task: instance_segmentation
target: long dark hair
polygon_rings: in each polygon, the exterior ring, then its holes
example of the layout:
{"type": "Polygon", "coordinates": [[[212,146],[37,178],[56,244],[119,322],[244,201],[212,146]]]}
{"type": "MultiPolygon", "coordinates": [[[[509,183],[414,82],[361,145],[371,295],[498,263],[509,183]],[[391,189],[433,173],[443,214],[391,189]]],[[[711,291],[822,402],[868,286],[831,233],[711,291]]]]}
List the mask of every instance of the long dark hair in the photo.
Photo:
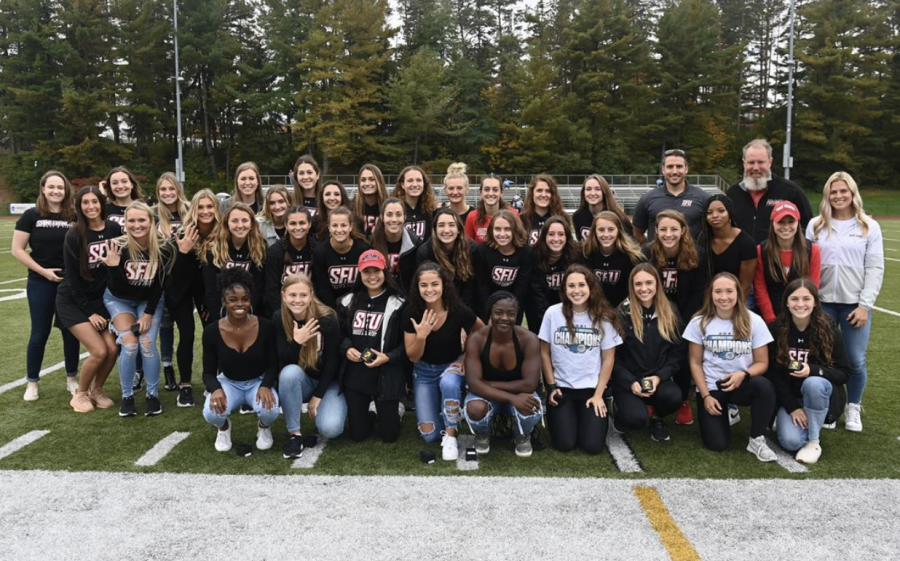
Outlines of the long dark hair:
{"type": "Polygon", "coordinates": [[[697,240],[697,244],[705,249],[707,253],[707,265],[709,278],[713,276],[713,255],[711,246],[713,238],[713,231],[706,218],[709,208],[712,203],[717,201],[722,203],[728,213],[730,223],[732,227],[737,227],[734,217],[735,214],[733,202],[730,197],[722,193],[717,193],[710,196],[703,204],[701,217],[702,225],[700,233],[697,240]]]}
{"type": "MultiPolygon", "coordinates": [[[[403,201],[395,197],[388,197],[382,202],[379,213],[379,219],[372,232],[370,239],[371,248],[380,252],[386,257],[389,255],[388,246],[388,241],[386,236],[384,220],[384,214],[388,206],[392,204],[399,205],[405,217],[405,206],[403,201]]],[[[403,238],[403,232],[401,229],[401,242],[403,238]]],[[[405,224],[400,227],[405,229],[405,224]]]]}
{"type": "Polygon", "coordinates": [[[297,171],[300,165],[304,164],[308,164],[313,168],[316,173],[317,177],[316,183],[314,189],[314,196],[317,197],[320,190],[321,182],[321,174],[320,169],[314,157],[308,154],[303,154],[295,162],[292,168],[294,174],[293,178],[293,182],[295,198],[299,204],[303,204],[303,191],[297,178],[297,171]]]}
{"type": "Polygon", "coordinates": [[[548,211],[548,216],[568,216],[563,207],[556,180],[550,174],[539,174],[532,179],[529,185],[523,210],[521,217],[524,222],[531,223],[536,213],[536,207],[534,199],[534,193],[537,187],[538,183],[542,182],[546,184],[550,190],[551,196],[548,211]]]}
{"type": "Polygon", "coordinates": [[[465,282],[469,281],[474,276],[474,266],[472,262],[471,250],[469,241],[465,234],[461,219],[457,213],[447,206],[438,210],[435,214],[432,221],[432,234],[430,243],[435,257],[435,261],[453,277],[465,282]],[[458,235],[451,252],[447,252],[438,238],[437,233],[438,220],[443,216],[449,216],[453,218],[458,228],[458,235]]]}
{"type": "MultiPolygon", "coordinates": [[[[383,289],[387,292],[389,296],[393,296],[405,299],[405,294],[398,282],[387,268],[382,269],[384,278],[383,289]]],[[[368,295],[368,289],[363,283],[361,270],[359,271],[352,289],[352,296],[349,307],[350,310],[356,310],[360,298],[364,295],[368,295]]]]}
{"type": "Polygon", "coordinates": [[[292,214],[305,214],[309,225],[305,242],[306,247],[311,247],[312,215],[310,209],[304,206],[296,205],[288,209],[285,215],[285,233],[282,239],[283,258],[282,260],[284,265],[290,265],[293,263],[290,255],[290,250],[293,246],[287,226],[289,219],[292,214]]]}
{"type": "Polygon", "coordinates": [[[791,326],[793,319],[788,307],[789,296],[800,288],[806,288],[814,298],[814,307],[810,319],[810,330],[809,347],[811,354],[818,355],[824,364],[830,365],[832,361],[833,334],[830,320],[822,310],[819,293],[813,282],[808,278],[799,278],[789,282],[782,297],[782,311],[776,319],[776,363],[786,367],[790,361],[790,346],[789,339],[791,326]]]}
{"type": "Polygon", "coordinates": [[[567,242],[561,258],[569,265],[575,263],[579,260],[580,244],[575,240],[570,222],[567,219],[560,216],[552,216],[547,220],[542,228],[537,241],[534,247],[536,255],[536,263],[539,269],[543,272],[547,272],[551,266],[551,254],[546,242],[550,227],[555,224],[561,224],[564,228],[567,242]]]}
{"type": "Polygon", "coordinates": [[[75,197],[75,214],[77,218],[74,226],[78,242],[78,251],[79,273],[82,278],[88,281],[93,280],[88,264],[88,243],[87,243],[89,227],[88,220],[85,216],[81,207],[82,199],[88,194],[93,194],[97,197],[100,204],[100,219],[105,222],[107,211],[106,209],[107,199],[99,187],[91,185],[83,187],[78,191],[75,197]]]}
{"type": "MultiPolygon", "coordinates": [[[[330,180],[320,187],[316,196],[317,204],[317,215],[321,217],[328,217],[329,210],[325,207],[323,195],[328,186],[336,186],[339,190],[341,197],[341,203],[338,207],[342,206],[352,210],[352,202],[348,197],[346,190],[342,183],[336,180],[330,180]]],[[[327,220],[319,219],[316,231],[316,237],[320,240],[324,240],[329,236],[327,220]]],[[[302,200],[298,202],[302,203],[302,200]]]]}
{"type": "MultiPolygon", "coordinates": [[[[501,194],[498,203],[498,210],[506,209],[508,205],[502,196],[504,179],[500,176],[493,173],[490,173],[482,177],[482,178],[479,190],[480,195],[484,188],[484,181],[489,179],[498,181],[501,194]]],[[[483,198],[481,196],[476,205],[476,217],[478,222],[483,222],[487,211],[483,198]]]]}
{"type": "Polygon", "coordinates": [[[794,279],[808,277],[810,273],[810,260],[807,251],[808,244],[814,242],[807,242],[803,229],[797,220],[797,230],[791,244],[791,248],[793,256],[790,271],[786,274],[781,258],[781,252],[776,231],[777,223],[771,221],[762,256],[763,266],[767,268],[770,275],[777,282],[788,282],[794,279]]]}
{"type": "Polygon", "coordinates": [[[417,269],[414,274],[411,286],[409,288],[409,300],[413,317],[420,317],[425,311],[427,306],[418,289],[418,283],[421,277],[424,273],[433,272],[437,274],[442,282],[442,303],[447,311],[449,313],[457,307],[461,302],[456,290],[453,279],[446,270],[436,263],[431,261],[428,261],[421,264],[417,269]]]}
{"type": "Polygon", "coordinates": [[[572,264],[566,269],[560,291],[560,300],[562,304],[562,310],[570,337],[575,333],[574,322],[574,308],[566,293],[566,284],[569,277],[573,274],[583,274],[589,289],[589,297],[587,311],[593,326],[600,330],[601,338],[604,336],[602,324],[603,320],[608,321],[619,334],[623,333],[621,323],[615,310],[606,298],[602,288],[595,274],[582,264],[572,264]]]}

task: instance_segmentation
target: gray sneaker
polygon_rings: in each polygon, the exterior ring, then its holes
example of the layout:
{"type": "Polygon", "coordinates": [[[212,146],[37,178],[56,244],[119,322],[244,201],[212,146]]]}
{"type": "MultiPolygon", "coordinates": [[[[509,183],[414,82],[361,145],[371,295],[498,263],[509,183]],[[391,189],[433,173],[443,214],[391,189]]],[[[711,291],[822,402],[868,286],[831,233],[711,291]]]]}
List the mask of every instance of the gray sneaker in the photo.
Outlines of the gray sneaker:
{"type": "Polygon", "coordinates": [[[515,448],[515,452],[517,456],[522,457],[530,457],[533,451],[531,441],[531,435],[526,435],[522,436],[514,436],[515,448]]]}
{"type": "Polygon", "coordinates": [[[753,453],[762,462],[769,462],[776,461],[777,458],[775,454],[767,444],[765,436],[760,436],[755,438],[751,437],[748,442],[747,451],[753,453]]]}
{"type": "Polygon", "coordinates": [[[475,433],[474,445],[477,454],[487,454],[490,450],[490,434],[481,434],[475,433]]]}

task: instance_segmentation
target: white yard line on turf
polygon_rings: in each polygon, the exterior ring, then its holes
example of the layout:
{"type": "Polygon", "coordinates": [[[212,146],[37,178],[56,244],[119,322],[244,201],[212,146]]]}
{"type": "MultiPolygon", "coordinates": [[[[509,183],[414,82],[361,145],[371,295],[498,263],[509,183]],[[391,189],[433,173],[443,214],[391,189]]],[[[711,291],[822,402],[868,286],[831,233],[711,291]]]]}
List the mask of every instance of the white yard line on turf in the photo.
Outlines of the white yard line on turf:
{"type": "Polygon", "coordinates": [[[641,473],[644,471],[635,456],[632,450],[624,440],[619,432],[610,427],[608,432],[607,441],[607,446],[617,468],[620,472],[627,473],[641,473]]]}
{"type": "Polygon", "coordinates": [[[791,473],[804,473],[808,472],[808,468],[796,461],[792,455],[787,452],[771,439],[767,437],[766,440],[770,448],[772,449],[776,456],[776,463],[791,473]]]}
{"type": "Polygon", "coordinates": [[[0,293],[7,292],[16,292],[13,295],[0,297],[0,302],[18,300],[27,298],[27,291],[23,287],[18,289],[0,289],[0,293]]]}
{"type": "Polygon", "coordinates": [[[327,439],[319,435],[316,446],[312,448],[305,448],[301,457],[294,460],[292,465],[292,469],[310,469],[314,467],[316,462],[321,455],[327,443],[327,439]]]}
{"type": "Polygon", "coordinates": [[[51,431],[46,430],[34,430],[13,440],[0,448],[0,460],[16,452],[41,438],[51,431]]]}
{"type": "Polygon", "coordinates": [[[188,432],[173,432],[156,444],[140,458],[134,464],[138,466],[154,466],[173,450],[178,444],[187,438],[191,434],[188,432]]]}
{"type": "Polygon", "coordinates": [[[895,261],[900,262],[900,259],[891,258],[887,257],[884,257],[885,260],[895,261]]]}
{"type": "Polygon", "coordinates": [[[873,309],[881,312],[900,317],[900,313],[890,310],[876,306],[873,306],[873,309]]]}
{"type": "MultiPolygon", "coordinates": [[[[26,380],[23,376],[22,378],[0,386],[0,395],[12,389],[22,386],[26,384],[26,380]]],[[[39,372],[39,376],[43,377],[57,370],[62,370],[65,366],[65,362],[63,361],[46,368],[39,372]]],[[[87,352],[85,352],[79,355],[79,360],[84,359],[91,355],[87,352]]]]}
{"type": "Polygon", "coordinates": [[[26,278],[24,278],[9,280],[0,282],[0,285],[10,284],[25,281],[27,280],[27,276],[26,278]]]}
{"type": "Polygon", "coordinates": [[[884,241],[900,242],[900,239],[883,238],[884,241]]]}
{"type": "Polygon", "coordinates": [[[458,441],[458,447],[459,453],[457,461],[457,470],[463,471],[478,470],[479,468],[479,464],[477,460],[473,461],[466,461],[465,456],[465,449],[468,447],[474,447],[474,435],[459,435],[457,439],[458,441]]]}

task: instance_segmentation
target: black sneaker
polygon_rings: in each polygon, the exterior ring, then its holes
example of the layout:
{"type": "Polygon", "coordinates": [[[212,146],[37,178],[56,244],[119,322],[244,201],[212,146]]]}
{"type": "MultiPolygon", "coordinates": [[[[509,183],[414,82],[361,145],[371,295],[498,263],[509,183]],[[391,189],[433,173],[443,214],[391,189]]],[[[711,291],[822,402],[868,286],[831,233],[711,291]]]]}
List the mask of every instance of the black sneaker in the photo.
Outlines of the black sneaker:
{"type": "Polygon", "coordinates": [[[136,370],[135,373],[133,383],[133,391],[137,392],[141,389],[143,384],[144,378],[144,374],[142,370],[136,370]]]}
{"type": "Polygon", "coordinates": [[[404,403],[406,411],[415,411],[416,409],[414,395],[410,389],[407,393],[404,403]]]}
{"type": "Polygon", "coordinates": [[[192,386],[183,386],[179,388],[179,395],[176,400],[177,407],[193,407],[195,404],[192,390],[192,386]]]}
{"type": "Polygon", "coordinates": [[[120,417],[126,417],[135,416],[137,412],[135,407],[134,396],[128,397],[123,397],[121,403],[119,414],[120,417]]]}
{"type": "Polygon", "coordinates": [[[291,434],[287,443],[283,447],[283,457],[286,459],[293,459],[301,457],[304,449],[303,440],[303,436],[298,434],[291,434]]]}
{"type": "Polygon", "coordinates": [[[158,415],[162,413],[162,409],[160,401],[157,396],[149,395],[146,399],[146,409],[145,416],[151,416],[158,415]]]}
{"type": "Polygon", "coordinates": [[[657,418],[651,418],[650,421],[651,438],[655,441],[668,441],[670,439],[664,420],[657,418]]]}
{"type": "Polygon", "coordinates": [[[250,414],[254,413],[254,409],[250,405],[244,404],[245,405],[241,405],[239,412],[242,415],[250,414]]]}
{"type": "Polygon", "coordinates": [[[179,388],[176,380],[174,367],[170,365],[164,367],[164,378],[165,382],[164,386],[165,390],[169,391],[173,391],[179,388]]]}

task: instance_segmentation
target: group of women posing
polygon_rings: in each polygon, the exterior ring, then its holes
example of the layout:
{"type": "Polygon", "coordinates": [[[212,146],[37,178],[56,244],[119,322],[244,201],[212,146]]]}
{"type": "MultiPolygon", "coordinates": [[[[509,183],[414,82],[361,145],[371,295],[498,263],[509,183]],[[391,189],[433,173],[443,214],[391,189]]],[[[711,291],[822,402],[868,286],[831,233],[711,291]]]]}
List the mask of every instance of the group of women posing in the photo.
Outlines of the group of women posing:
{"type": "Polygon", "coordinates": [[[600,452],[608,425],[605,397],[612,397],[620,429],[650,425],[654,440],[669,439],[663,418],[677,412],[676,422],[693,422],[688,390],[696,386],[701,432],[708,448],[728,446],[729,405],[750,405],[753,413],[750,448],[761,459],[772,459],[762,434],[780,405],[791,421],[778,423],[780,438],[791,426],[808,431],[784,436],[782,443],[801,452],[818,439],[818,402],[807,406],[806,388],[826,392],[835,418],[843,371],[849,380],[846,428],[859,431],[871,308],[880,287],[883,262],[879,225],[864,214],[857,186],[845,172],[828,180],[819,217],[802,233],[797,208],[787,202],[775,206],[768,239],[757,247],[735,225],[729,197],[716,194],[705,203],[706,224],[696,242],[680,212],[659,213],[653,241],[640,248],[631,236],[630,223],[601,175],[586,178],[573,219],[565,214],[554,177],[540,174],[531,181],[521,215],[503,201],[501,177],[485,175],[476,207],[465,204],[469,181],[463,164],[452,164],[444,181],[448,204],[440,209],[427,173],[414,165],[404,169],[390,195],[378,167],[363,165],[354,202],[339,182],[320,183],[316,161],[305,155],[295,163],[293,191],[276,185],[263,194],[258,169],[251,162],[238,167],[231,199],[221,202],[207,189],[195,194],[190,204],[172,173],[158,179],[154,209],[145,205],[138,180],[124,167],[111,170],[103,185],[74,191],[61,173],[49,171],[42,180],[38,204],[17,222],[12,254],[30,269],[28,291],[32,323],[25,400],[38,399],[37,375],[54,314],[64,332],[71,406],[80,413],[114,405],[102,389],[118,355],[123,417],[136,414],[133,393],[146,380],[146,415],[160,414],[160,370],[180,406],[192,406],[191,371],[195,308],[204,326],[204,379],[210,393],[204,415],[222,429],[217,447],[226,448],[227,414],[236,403],[260,412],[261,444],[271,441],[272,404],[282,406],[291,436],[284,454],[293,458],[301,447],[299,413],[307,407],[323,437],[339,435],[348,416],[352,438],[364,438],[375,425],[384,441],[397,439],[400,405],[410,384],[414,388],[418,430],[427,441],[442,440],[445,459],[454,458],[459,421],[464,415],[476,433],[476,447],[485,452],[487,421],[499,406],[516,418],[517,452],[531,453],[526,437],[542,412],[536,390],[541,370],[548,390],[548,422],[554,447],[600,452]],[[846,342],[849,367],[841,370],[842,349],[820,356],[822,345],[773,351],[772,366],[764,346],[771,342],[768,324],[776,336],[773,345],[799,344],[790,337],[797,330],[846,342]],[[278,360],[248,361],[245,352],[271,333],[278,360]],[[78,340],[91,352],[76,383],[78,340]],[[822,368],[789,369],[783,357],[808,363],[812,355],[822,368]],[[761,317],[748,310],[744,300],[752,285],[761,317]],[[840,323],[840,330],[825,329],[820,311],[840,323]],[[805,317],[788,304],[795,298],[804,301],[805,317]],[[820,382],[796,381],[810,376],[829,380],[831,392],[820,382]],[[173,325],[181,337],[175,353],[173,325]],[[226,387],[222,378],[244,383],[226,387]],[[237,366],[245,361],[253,376],[237,366]]]}

